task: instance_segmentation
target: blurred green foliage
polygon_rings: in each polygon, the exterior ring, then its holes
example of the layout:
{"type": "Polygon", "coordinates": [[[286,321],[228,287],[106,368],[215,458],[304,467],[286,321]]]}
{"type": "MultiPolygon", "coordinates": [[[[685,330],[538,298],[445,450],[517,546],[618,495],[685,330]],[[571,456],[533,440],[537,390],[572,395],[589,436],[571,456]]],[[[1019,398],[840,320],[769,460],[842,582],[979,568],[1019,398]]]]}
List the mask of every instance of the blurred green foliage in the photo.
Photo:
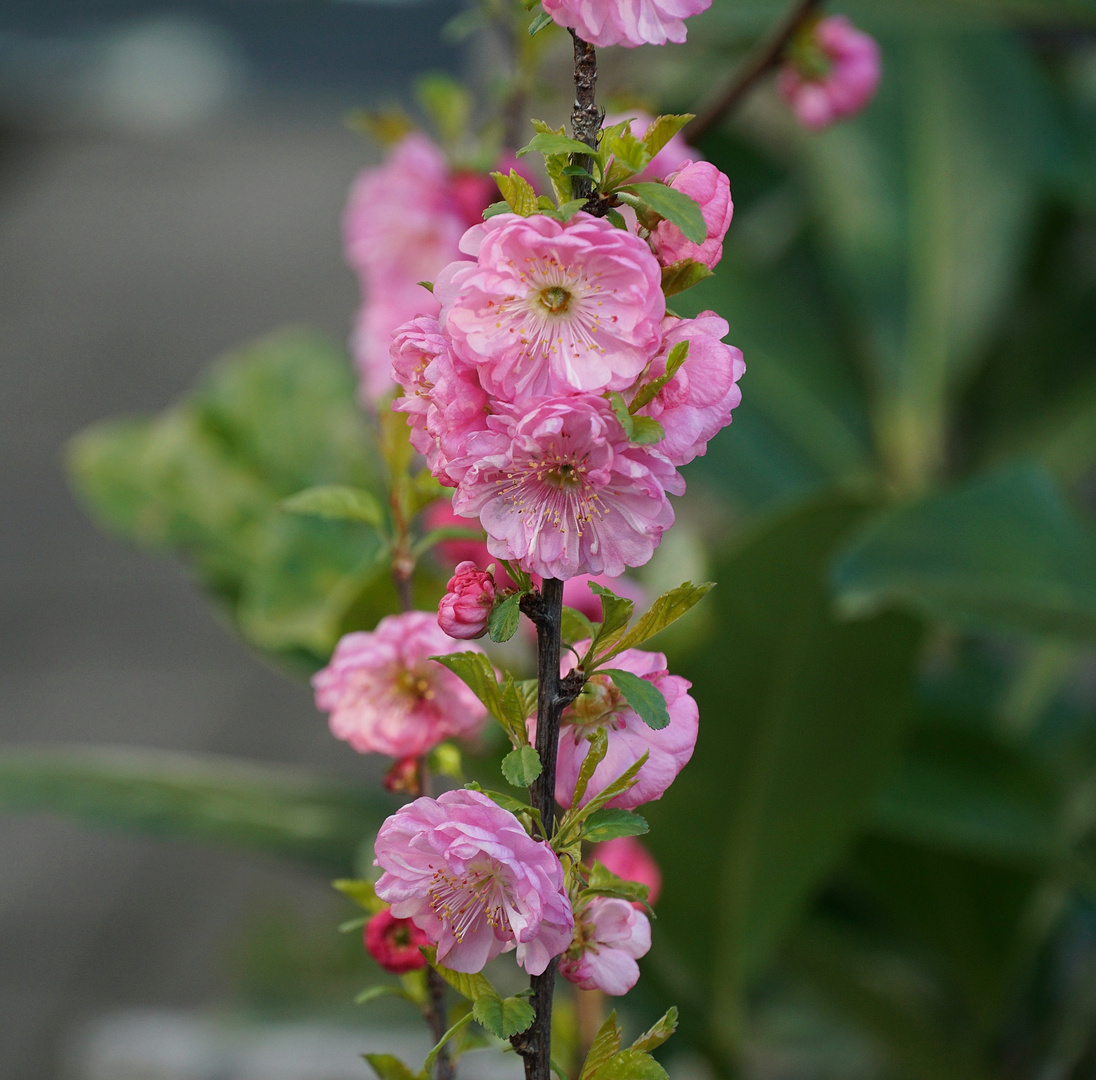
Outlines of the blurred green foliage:
{"type": "MultiPolygon", "coordinates": [[[[794,1012],[840,1046],[852,1036],[871,1049],[840,1075],[936,1080],[1080,1080],[1096,1073],[1096,706],[1089,677],[1096,626],[1096,545],[1088,513],[1096,446],[1096,1],[1079,0],[851,0],[844,9],[883,42],[885,74],[881,96],[863,117],[818,136],[799,132],[766,94],[701,148],[731,176],[737,211],[718,275],[673,301],[684,315],[711,307],[727,318],[749,365],[734,423],[691,469],[692,482],[727,501],[737,527],[714,547],[708,635],[671,655],[671,666],[693,680],[703,722],[696,757],[650,815],[650,843],[667,874],[652,951],[633,1004],[652,1018],[674,1000],[682,1006],[682,1032],[722,1076],[823,1076],[788,1065],[771,1017],[794,1012]]],[[[377,534],[366,525],[287,515],[277,503],[303,488],[341,483],[384,495],[344,356],[313,336],[294,332],[265,340],[222,362],[190,398],[157,419],[104,424],[73,443],[75,488],[99,521],[137,542],[181,554],[251,645],[304,671],[323,661],[340,634],[396,608],[377,534]]],[[[384,808],[364,794],[218,765],[215,776],[138,761],[7,755],[0,761],[0,807],[48,809],[265,851],[343,871],[384,808]]],[[[715,3],[688,54],[697,71],[727,70],[783,3],[715,3]]],[[[426,605],[437,583],[419,579],[426,605]]]]}

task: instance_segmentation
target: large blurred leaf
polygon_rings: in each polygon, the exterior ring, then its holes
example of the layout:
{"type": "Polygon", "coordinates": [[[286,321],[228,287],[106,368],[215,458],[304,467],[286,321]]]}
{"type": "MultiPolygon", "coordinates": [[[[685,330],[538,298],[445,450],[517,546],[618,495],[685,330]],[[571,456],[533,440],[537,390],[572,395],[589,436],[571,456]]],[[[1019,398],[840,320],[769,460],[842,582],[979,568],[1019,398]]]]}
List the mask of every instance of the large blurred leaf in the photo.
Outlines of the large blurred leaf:
{"type": "Polygon", "coordinates": [[[918,625],[908,618],[888,616],[864,622],[838,622],[831,613],[823,574],[832,551],[863,514],[863,508],[843,499],[830,499],[802,507],[756,534],[744,548],[716,567],[713,599],[718,609],[706,649],[686,667],[700,706],[701,731],[695,758],[662,802],[648,806],[652,843],[664,865],[667,886],[658,924],[690,969],[701,996],[712,996],[711,1024],[723,1036],[735,1023],[744,989],[833,866],[864,819],[891,763],[897,736],[908,705],[908,683],[919,637],[918,625]]]}
{"type": "Polygon", "coordinates": [[[154,419],[104,422],[73,440],[69,457],[74,486],[92,513],[101,523],[143,545],[174,551],[191,562],[201,581],[227,605],[240,631],[255,646],[312,667],[324,660],[345,626],[345,617],[380,571],[380,538],[369,526],[297,516],[280,510],[278,501],[304,488],[330,482],[375,487],[364,422],[355,400],[354,381],[346,355],[315,334],[292,330],[273,335],[219,361],[188,399],[154,419]]]}
{"type": "Polygon", "coordinates": [[[393,806],[379,795],[278,767],[257,765],[230,758],[139,749],[68,748],[63,750],[9,751],[0,754],[0,811],[56,813],[84,823],[154,835],[212,843],[306,863],[328,874],[348,875],[363,838],[376,829],[393,806]]]}
{"type": "Polygon", "coordinates": [[[1096,637],[1096,536],[1072,511],[1047,473],[1035,466],[1020,465],[883,513],[867,524],[836,560],[831,578],[843,608],[862,613],[898,603],[939,619],[974,627],[1088,639],[1096,637]]]}

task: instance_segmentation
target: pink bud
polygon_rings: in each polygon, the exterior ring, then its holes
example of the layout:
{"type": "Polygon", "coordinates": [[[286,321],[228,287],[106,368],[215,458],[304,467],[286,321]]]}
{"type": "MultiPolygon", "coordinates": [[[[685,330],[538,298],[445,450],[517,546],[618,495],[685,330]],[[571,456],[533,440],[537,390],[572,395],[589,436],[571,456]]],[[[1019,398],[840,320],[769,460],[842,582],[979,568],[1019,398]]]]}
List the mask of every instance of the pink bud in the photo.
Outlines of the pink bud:
{"type": "Polygon", "coordinates": [[[431,944],[426,934],[409,919],[395,917],[390,910],[385,909],[372,916],[366,925],[363,936],[365,946],[370,955],[383,970],[395,974],[403,974],[424,967],[427,961],[420,948],[431,944]]]}
{"type": "Polygon", "coordinates": [[[620,837],[595,845],[592,854],[592,859],[600,862],[614,874],[623,879],[647,885],[649,890],[647,901],[652,907],[660,894],[662,878],[658,865],[642,843],[633,837],[620,837]]]}
{"type": "Polygon", "coordinates": [[[708,161],[686,163],[667,178],[668,186],[689,196],[699,205],[707,228],[707,239],[700,245],[686,238],[677,226],[665,220],[659,223],[650,239],[652,248],[662,266],[668,266],[685,259],[692,259],[711,269],[715,267],[722,257],[722,243],[733,216],[733,205],[728,177],[708,161]]]}
{"type": "Polygon", "coordinates": [[[421,758],[412,755],[403,757],[394,762],[384,775],[382,782],[385,789],[394,794],[407,794],[417,798],[421,793],[421,758]]]}
{"type": "Polygon", "coordinates": [[[438,615],[438,624],[445,633],[454,638],[463,639],[473,639],[483,636],[487,632],[488,618],[497,594],[492,574],[479,569],[472,561],[464,561],[457,566],[454,576],[449,580],[446,593],[440,601],[438,615]]]}

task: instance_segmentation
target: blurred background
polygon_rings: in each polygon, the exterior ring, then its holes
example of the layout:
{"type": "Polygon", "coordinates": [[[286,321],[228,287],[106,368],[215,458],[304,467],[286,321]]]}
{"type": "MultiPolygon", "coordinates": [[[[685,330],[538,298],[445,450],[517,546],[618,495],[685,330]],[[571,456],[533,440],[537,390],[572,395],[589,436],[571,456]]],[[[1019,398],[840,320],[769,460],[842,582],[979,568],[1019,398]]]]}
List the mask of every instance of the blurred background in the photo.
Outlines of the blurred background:
{"type": "MultiPolygon", "coordinates": [[[[818,136],[800,132],[767,83],[699,148],[731,176],[737,210],[718,277],[675,300],[682,315],[715,308],[749,365],[734,423],[689,470],[677,528],[641,578],[652,593],[692,574],[720,587],[659,645],[695,684],[703,721],[696,759],[648,817],[667,883],[643,980],[623,1006],[634,1029],[676,1000],[687,1019],[668,1051],[671,1076],[798,1080],[1076,1080],[1096,1076],[1096,667],[1096,507],[1096,6],[1088,0],[861,0],[840,7],[883,43],[884,87],[864,116],[818,136]]],[[[386,811],[374,792],[380,769],[332,740],[304,682],[344,630],[373,624],[395,601],[382,578],[360,575],[356,532],[285,521],[276,500],[320,481],[380,486],[344,345],[360,292],[342,259],[339,220],[351,180],[383,150],[345,120],[352,109],[401,105],[426,124],[412,87],[426,71],[466,76],[488,101],[499,51],[454,2],[387,4],[306,0],[222,0],[191,4],[0,2],[0,738],[0,1076],[24,1079],[338,1080],[364,1074],[364,1033],[405,1019],[350,1000],[379,975],[336,924],[354,914],[328,883],[361,867],[361,848],[386,811]]],[[[605,54],[600,93],[625,108],[697,110],[780,15],[780,3],[715,0],[681,48],[605,54]]],[[[566,39],[552,30],[542,61],[551,81],[529,111],[562,124],[568,92],[566,39]]],[[[422,580],[424,607],[443,568],[422,580]]]]}

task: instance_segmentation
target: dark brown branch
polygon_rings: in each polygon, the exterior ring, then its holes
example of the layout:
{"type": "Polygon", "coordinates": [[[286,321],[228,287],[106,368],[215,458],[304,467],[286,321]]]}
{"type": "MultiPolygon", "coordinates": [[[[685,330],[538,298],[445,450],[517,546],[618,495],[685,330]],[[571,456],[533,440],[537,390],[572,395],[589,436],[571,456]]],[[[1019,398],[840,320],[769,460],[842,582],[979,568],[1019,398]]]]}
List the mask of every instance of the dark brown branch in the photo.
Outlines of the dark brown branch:
{"type": "Polygon", "coordinates": [[[694,143],[714,127],[736,108],[765,74],[780,63],[787,47],[798,30],[820,4],[821,0],[797,0],[786,16],[768,37],[762,40],[748,57],[718,99],[686,127],[685,132],[689,141],[694,143]]]}
{"type": "MultiPolygon", "coordinates": [[[[572,136],[596,150],[604,112],[595,103],[597,75],[596,53],[593,46],[579,37],[571,30],[574,46],[574,80],[576,95],[572,113],[572,136]]],[[[584,177],[574,177],[572,188],[575,198],[588,198],[592,192],[592,181],[584,177]]],[[[577,154],[571,159],[574,165],[592,172],[592,160],[589,156],[577,154]]]]}

